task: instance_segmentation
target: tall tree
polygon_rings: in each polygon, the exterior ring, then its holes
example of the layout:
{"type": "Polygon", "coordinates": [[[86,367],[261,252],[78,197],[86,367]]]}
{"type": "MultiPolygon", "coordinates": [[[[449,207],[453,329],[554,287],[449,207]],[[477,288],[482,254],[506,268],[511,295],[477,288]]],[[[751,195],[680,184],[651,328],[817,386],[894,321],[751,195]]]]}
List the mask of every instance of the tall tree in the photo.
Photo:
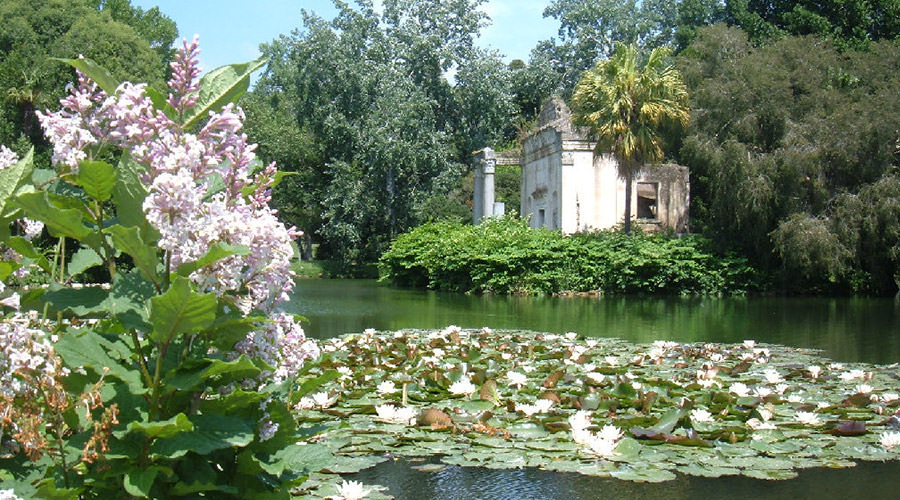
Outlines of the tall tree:
{"type": "MultiPolygon", "coordinates": [[[[0,4],[0,122],[0,141],[6,144],[16,144],[19,149],[38,144],[37,157],[41,162],[45,145],[40,127],[36,126],[35,110],[54,106],[64,94],[66,85],[75,79],[72,68],[50,58],[74,58],[80,56],[103,61],[114,77],[121,80],[145,81],[160,87],[169,73],[165,63],[138,30],[128,24],[116,21],[109,15],[97,10],[96,0],[3,0],[0,4]]],[[[119,0],[117,4],[127,4],[126,0],[119,0]]],[[[159,43],[172,43],[168,38],[159,43]]]]}
{"type": "Polygon", "coordinates": [[[663,130],[672,125],[686,125],[689,119],[688,96],[686,87],[678,71],[666,61],[670,51],[664,48],[653,48],[645,62],[641,64],[639,50],[634,44],[618,46],[610,59],[602,61],[583,75],[576,88],[573,98],[573,121],[579,125],[587,126],[590,134],[597,142],[595,154],[611,152],[616,160],[620,176],[625,179],[625,233],[631,232],[631,207],[633,178],[646,163],[659,161],[663,156],[663,130]]]}
{"type": "Polygon", "coordinates": [[[320,189],[314,202],[321,217],[318,227],[302,227],[319,237],[319,256],[338,260],[341,273],[352,274],[362,265],[376,261],[391,238],[433,215],[434,203],[456,188],[472,157],[472,150],[500,142],[511,111],[508,70],[496,54],[475,49],[474,40],[487,18],[478,8],[483,0],[454,0],[442,3],[423,0],[385,0],[380,11],[368,0],[360,0],[355,7],[336,0],[337,15],[329,21],[305,12],[302,28],[263,47],[271,62],[256,90],[270,100],[289,102],[297,130],[309,133],[320,147],[317,164],[303,167],[310,170],[311,188],[320,189]]]}

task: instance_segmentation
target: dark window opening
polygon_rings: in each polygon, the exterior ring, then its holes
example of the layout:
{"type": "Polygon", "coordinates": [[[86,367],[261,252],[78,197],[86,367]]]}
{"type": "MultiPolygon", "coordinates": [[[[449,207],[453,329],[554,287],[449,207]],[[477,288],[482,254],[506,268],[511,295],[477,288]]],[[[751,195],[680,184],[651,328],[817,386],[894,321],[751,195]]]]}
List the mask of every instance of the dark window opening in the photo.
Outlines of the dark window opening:
{"type": "Polygon", "coordinates": [[[652,182],[639,182],[637,185],[637,219],[658,219],[658,183],[652,182]]]}

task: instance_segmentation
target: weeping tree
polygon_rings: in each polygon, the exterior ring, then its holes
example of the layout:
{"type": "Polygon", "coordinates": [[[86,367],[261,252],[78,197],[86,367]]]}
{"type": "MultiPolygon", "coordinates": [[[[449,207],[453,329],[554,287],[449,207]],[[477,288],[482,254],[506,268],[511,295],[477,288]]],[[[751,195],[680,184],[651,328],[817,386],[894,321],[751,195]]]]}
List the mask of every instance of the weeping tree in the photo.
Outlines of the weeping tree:
{"type": "Polygon", "coordinates": [[[633,179],[644,164],[660,161],[663,157],[664,132],[674,126],[685,126],[689,119],[687,90],[679,72],[666,61],[670,53],[666,48],[654,48],[642,65],[638,46],[619,44],[611,57],[600,62],[584,73],[576,87],[572,103],[574,123],[587,127],[590,137],[597,142],[595,154],[612,153],[617,162],[619,174],[626,182],[625,215],[625,233],[631,232],[631,207],[633,179]]]}

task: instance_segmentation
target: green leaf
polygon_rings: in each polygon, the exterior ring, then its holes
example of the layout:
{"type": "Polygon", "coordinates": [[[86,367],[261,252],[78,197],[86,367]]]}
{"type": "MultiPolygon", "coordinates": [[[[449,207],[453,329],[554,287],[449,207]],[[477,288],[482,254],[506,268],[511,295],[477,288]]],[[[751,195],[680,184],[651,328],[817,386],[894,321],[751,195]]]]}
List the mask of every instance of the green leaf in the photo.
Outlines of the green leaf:
{"type": "Polygon", "coordinates": [[[303,396],[310,393],[325,384],[340,377],[340,372],[336,371],[338,370],[328,369],[321,375],[315,378],[307,380],[295,391],[294,396],[297,401],[303,396]]]}
{"type": "Polygon", "coordinates": [[[125,474],[124,481],[124,489],[131,495],[144,498],[149,498],[151,488],[156,477],[159,472],[158,468],[153,467],[143,470],[137,470],[131,469],[125,474]]]}
{"type": "Polygon", "coordinates": [[[164,295],[153,297],[151,301],[151,322],[153,329],[150,336],[153,340],[168,343],[175,335],[198,332],[212,325],[216,317],[217,302],[213,293],[201,295],[192,291],[190,281],[182,276],[175,279],[170,288],[164,295]]]}
{"type": "Polygon", "coordinates": [[[197,104],[191,116],[186,118],[184,129],[190,129],[208,116],[210,112],[215,112],[229,103],[236,102],[246,91],[249,87],[251,73],[265,65],[267,61],[265,58],[245,63],[227,65],[214,69],[201,77],[199,94],[197,104]]]}
{"type": "Polygon", "coordinates": [[[79,163],[79,167],[76,179],[77,184],[82,187],[87,195],[99,201],[103,202],[109,200],[116,182],[115,168],[111,164],[101,161],[83,161],[79,163]]]}
{"type": "Polygon", "coordinates": [[[14,199],[13,203],[23,209],[27,217],[44,222],[47,229],[52,236],[59,237],[68,237],[82,241],[87,241],[93,232],[83,224],[82,214],[79,210],[61,208],[53,205],[49,200],[46,192],[35,192],[21,195],[14,199]]]}
{"type": "Polygon", "coordinates": [[[135,264],[141,271],[148,280],[157,285],[161,282],[157,269],[159,262],[157,248],[149,245],[144,242],[139,229],[136,227],[125,227],[121,225],[115,225],[106,229],[106,232],[112,235],[112,239],[117,248],[131,256],[135,264]]]}
{"type": "Polygon", "coordinates": [[[161,111],[172,120],[176,120],[177,114],[173,107],[167,102],[168,98],[167,93],[151,87],[145,87],[145,94],[149,97],[153,104],[154,108],[161,111]]]}
{"type": "Polygon", "coordinates": [[[235,255],[247,255],[251,252],[248,247],[241,245],[234,246],[223,242],[217,242],[212,245],[206,253],[197,260],[193,262],[188,262],[179,266],[177,270],[178,274],[187,277],[196,270],[230,256],[235,255]]]}
{"type": "Polygon", "coordinates": [[[103,264],[103,260],[93,249],[82,247],[72,257],[67,269],[70,276],[74,276],[90,268],[103,264]]]}
{"type": "Polygon", "coordinates": [[[69,333],[62,335],[54,345],[55,351],[63,358],[67,366],[88,368],[99,374],[105,373],[104,367],[108,369],[108,375],[117,378],[125,383],[132,394],[142,394],[146,391],[138,371],[122,364],[110,356],[109,351],[115,351],[115,345],[93,331],[88,331],[81,334],[69,333]]]}
{"type": "Polygon", "coordinates": [[[51,265],[44,255],[35,249],[31,241],[19,236],[12,237],[6,242],[9,247],[25,257],[33,260],[42,269],[47,272],[51,272],[52,267],[51,265]]]}
{"type": "Polygon", "coordinates": [[[678,421],[688,413],[685,409],[677,408],[673,408],[662,415],[656,425],[651,428],[654,431],[660,434],[667,434],[671,433],[678,421]]]}
{"type": "Polygon", "coordinates": [[[110,292],[99,287],[93,286],[74,289],[76,288],[60,287],[59,285],[53,284],[48,292],[44,294],[45,300],[52,306],[59,311],[63,312],[68,310],[78,316],[85,316],[94,313],[100,312],[105,310],[103,304],[110,292]]]}
{"type": "Polygon", "coordinates": [[[316,443],[309,443],[307,444],[293,444],[282,449],[275,453],[273,457],[275,460],[269,464],[263,464],[263,468],[271,474],[279,475],[285,470],[289,470],[297,472],[304,471],[313,472],[318,471],[330,465],[335,461],[335,457],[328,447],[322,444],[316,443]]]}
{"type": "Polygon", "coordinates": [[[112,196],[117,208],[117,217],[120,224],[124,226],[130,226],[145,228],[147,224],[142,205],[147,193],[146,189],[140,179],[140,173],[144,168],[132,159],[126,152],[121,159],[115,171],[116,178],[112,196]]]}
{"type": "Polygon", "coordinates": [[[232,361],[214,360],[198,369],[188,371],[180,370],[165,381],[168,386],[182,390],[193,390],[202,382],[209,379],[216,379],[219,385],[224,385],[234,380],[241,380],[255,377],[262,371],[250,359],[242,355],[237,359],[232,361]]]}
{"type": "Polygon", "coordinates": [[[149,317],[149,300],[157,294],[152,284],[143,278],[140,271],[135,268],[126,273],[118,273],[113,281],[108,299],[105,304],[110,313],[118,316],[126,328],[149,331],[150,327],[148,323],[149,317]],[[125,317],[129,313],[137,314],[137,318],[125,317]],[[132,320],[138,320],[137,324],[132,320]]]}
{"type": "Polygon", "coordinates": [[[96,83],[104,91],[110,95],[114,95],[119,84],[111,75],[107,70],[90,59],[86,58],[71,59],[61,58],[52,58],[51,59],[65,63],[79,70],[85,75],[96,83]]]}
{"type": "Polygon", "coordinates": [[[246,420],[238,417],[212,414],[214,415],[194,415],[190,419],[194,427],[192,431],[183,433],[174,438],[156,440],[151,449],[154,454],[171,458],[178,458],[189,452],[205,455],[219,449],[248,446],[254,439],[254,427],[246,420]]]}
{"type": "Polygon", "coordinates": [[[137,432],[142,434],[149,438],[170,438],[176,436],[180,436],[187,432],[193,431],[195,427],[193,423],[183,413],[179,413],[168,420],[151,422],[130,422],[127,427],[127,432],[137,432]]]}
{"type": "Polygon", "coordinates": [[[13,165],[0,171],[0,214],[5,213],[7,204],[20,185],[27,180],[30,175],[33,168],[33,146],[26,155],[26,156],[13,165]]]}

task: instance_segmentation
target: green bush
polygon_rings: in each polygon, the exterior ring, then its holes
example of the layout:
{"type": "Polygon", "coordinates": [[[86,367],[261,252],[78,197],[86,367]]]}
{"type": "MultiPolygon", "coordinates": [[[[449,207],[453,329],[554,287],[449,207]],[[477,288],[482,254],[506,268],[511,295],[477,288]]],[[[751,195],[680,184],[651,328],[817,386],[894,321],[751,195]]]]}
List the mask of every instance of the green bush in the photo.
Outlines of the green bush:
{"type": "Polygon", "coordinates": [[[509,215],[475,226],[447,222],[426,224],[398,237],[379,261],[381,278],[400,286],[470,293],[523,294],[545,294],[563,291],[586,292],[664,294],[742,294],[756,287],[756,274],[743,258],[713,254],[708,239],[694,235],[677,238],[660,234],[637,234],[629,236],[611,230],[565,236],[550,230],[529,228],[524,220],[509,215]]]}

